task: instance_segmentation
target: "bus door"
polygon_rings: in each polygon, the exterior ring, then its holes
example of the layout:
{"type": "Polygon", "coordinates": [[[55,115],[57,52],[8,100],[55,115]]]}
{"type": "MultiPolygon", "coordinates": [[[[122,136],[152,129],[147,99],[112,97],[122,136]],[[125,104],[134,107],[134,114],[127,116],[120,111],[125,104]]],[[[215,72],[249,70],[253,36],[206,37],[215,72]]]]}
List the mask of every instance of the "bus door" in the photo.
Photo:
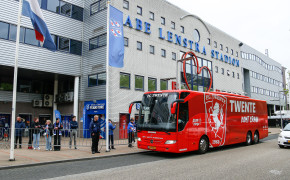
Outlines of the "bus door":
{"type": "Polygon", "coordinates": [[[178,151],[182,152],[183,151],[187,151],[188,149],[188,145],[189,141],[188,136],[188,131],[186,130],[186,126],[188,122],[189,117],[188,116],[188,102],[184,103],[179,103],[178,120],[177,119],[178,125],[178,141],[177,139],[178,145],[178,151]]]}

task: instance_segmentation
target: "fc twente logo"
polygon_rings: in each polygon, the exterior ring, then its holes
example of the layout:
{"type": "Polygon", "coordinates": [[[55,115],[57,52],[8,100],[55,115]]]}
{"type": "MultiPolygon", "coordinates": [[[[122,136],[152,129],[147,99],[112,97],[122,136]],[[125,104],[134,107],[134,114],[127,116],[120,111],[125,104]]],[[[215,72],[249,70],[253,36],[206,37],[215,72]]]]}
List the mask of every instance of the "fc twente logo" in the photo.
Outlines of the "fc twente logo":
{"type": "Polygon", "coordinates": [[[110,32],[116,37],[122,37],[121,27],[120,23],[114,20],[115,19],[110,19],[110,32]]]}
{"type": "Polygon", "coordinates": [[[207,124],[207,133],[210,137],[211,141],[210,140],[210,145],[213,147],[220,146],[224,144],[225,143],[226,129],[226,98],[222,96],[214,95],[206,95],[205,100],[207,116],[206,118],[207,124]]]}

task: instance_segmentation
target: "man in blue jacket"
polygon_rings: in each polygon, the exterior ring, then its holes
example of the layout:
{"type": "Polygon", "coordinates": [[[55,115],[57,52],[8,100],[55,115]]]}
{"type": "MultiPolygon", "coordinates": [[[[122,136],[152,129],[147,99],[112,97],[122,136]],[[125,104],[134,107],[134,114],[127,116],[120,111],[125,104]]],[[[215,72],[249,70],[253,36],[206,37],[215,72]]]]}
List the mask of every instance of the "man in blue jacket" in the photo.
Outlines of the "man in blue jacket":
{"type": "Polygon", "coordinates": [[[72,119],[72,121],[70,121],[70,137],[69,148],[71,148],[72,144],[72,139],[74,136],[74,145],[75,149],[77,149],[76,142],[77,134],[78,124],[76,120],[76,116],[73,116],[72,119]]]}
{"type": "Polygon", "coordinates": [[[115,126],[117,125],[113,126],[112,121],[113,120],[109,119],[109,145],[110,149],[115,149],[114,147],[114,143],[113,130],[117,127],[115,126]]]}
{"type": "Polygon", "coordinates": [[[128,132],[128,147],[133,147],[132,144],[133,138],[133,134],[135,131],[134,122],[134,118],[131,118],[127,128],[128,132]]]}
{"type": "Polygon", "coordinates": [[[95,114],[94,119],[90,124],[90,129],[92,140],[92,154],[99,153],[100,153],[98,149],[98,145],[101,128],[100,127],[99,117],[100,116],[96,115],[95,114]]]}
{"type": "Polygon", "coordinates": [[[25,126],[24,122],[21,121],[21,117],[17,117],[17,120],[15,124],[15,133],[16,137],[15,142],[15,150],[17,147],[17,142],[19,139],[19,147],[21,150],[22,146],[21,148],[22,144],[22,135],[24,128],[25,130],[25,126]]]}

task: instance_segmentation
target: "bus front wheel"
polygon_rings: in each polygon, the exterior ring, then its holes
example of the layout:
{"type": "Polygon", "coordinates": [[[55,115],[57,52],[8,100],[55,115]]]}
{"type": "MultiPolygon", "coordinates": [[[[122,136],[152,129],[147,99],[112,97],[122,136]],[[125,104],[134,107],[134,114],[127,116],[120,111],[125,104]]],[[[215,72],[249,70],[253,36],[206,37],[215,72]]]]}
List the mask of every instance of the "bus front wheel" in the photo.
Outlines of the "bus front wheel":
{"type": "Polygon", "coordinates": [[[209,147],[209,143],[207,138],[204,136],[200,139],[199,144],[199,150],[198,150],[200,154],[202,154],[206,153],[209,147]]]}

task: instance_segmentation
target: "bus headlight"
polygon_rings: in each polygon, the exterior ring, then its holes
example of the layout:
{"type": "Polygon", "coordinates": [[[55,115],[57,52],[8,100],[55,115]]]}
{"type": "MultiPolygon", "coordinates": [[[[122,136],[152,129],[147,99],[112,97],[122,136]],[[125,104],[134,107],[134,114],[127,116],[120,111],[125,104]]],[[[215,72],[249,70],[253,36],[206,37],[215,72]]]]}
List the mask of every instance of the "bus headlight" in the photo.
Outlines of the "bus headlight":
{"type": "Polygon", "coordinates": [[[176,142],[176,140],[168,140],[164,143],[167,144],[175,144],[176,142]]]}
{"type": "Polygon", "coordinates": [[[138,137],[137,141],[141,141],[141,139],[142,138],[138,137]]]}

